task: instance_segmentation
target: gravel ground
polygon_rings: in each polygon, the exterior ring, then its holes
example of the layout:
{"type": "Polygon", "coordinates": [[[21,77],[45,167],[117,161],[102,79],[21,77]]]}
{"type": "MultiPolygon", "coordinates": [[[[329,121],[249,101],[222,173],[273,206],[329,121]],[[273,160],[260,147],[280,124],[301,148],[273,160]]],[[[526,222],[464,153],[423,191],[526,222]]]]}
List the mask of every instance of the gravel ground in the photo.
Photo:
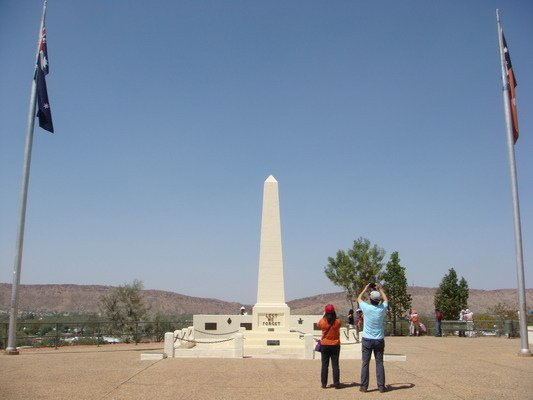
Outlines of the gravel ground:
{"type": "Polygon", "coordinates": [[[320,388],[320,360],[256,359],[165,359],[157,361],[140,361],[141,352],[162,351],[162,344],[87,346],[75,346],[55,349],[22,349],[19,356],[0,354],[0,399],[10,400],[25,399],[103,399],[233,399],[358,399],[371,398],[419,399],[533,399],[533,357],[519,357],[520,340],[490,337],[470,338],[446,337],[388,337],[386,341],[386,354],[407,354],[407,362],[385,362],[388,393],[379,393],[376,388],[374,368],[372,360],[369,393],[359,393],[360,360],[341,360],[341,389],[320,388]]]}

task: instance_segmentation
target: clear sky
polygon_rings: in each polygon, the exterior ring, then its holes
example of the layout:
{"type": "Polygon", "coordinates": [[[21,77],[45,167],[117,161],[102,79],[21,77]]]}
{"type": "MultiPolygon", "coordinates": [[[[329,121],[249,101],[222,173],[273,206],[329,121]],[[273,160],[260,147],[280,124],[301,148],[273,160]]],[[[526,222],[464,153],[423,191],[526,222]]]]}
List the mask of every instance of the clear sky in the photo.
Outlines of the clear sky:
{"type": "MultiPolygon", "coordinates": [[[[48,0],[47,24],[50,73],[47,77],[55,134],[35,128],[21,284],[63,283],[117,285],[140,279],[146,288],[255,304],[263,182],[271,173],[279,181],[286,300],[339,290],[323,274],[328,258],[362,236],[390,252],[398,251],[410,285],[436,287],[451,266],[475,289],[517,288],[510,184],[495,11],[500,8],[516,76],[521,135],[515,148],[520,192],[526,287],[533,288],[533,1],[220,1],[48,0]]],[[[12,283],[28,105],[42,2],[0,0],[0,112],[2,124],[0,140],[0,282],[12,283]]]]}

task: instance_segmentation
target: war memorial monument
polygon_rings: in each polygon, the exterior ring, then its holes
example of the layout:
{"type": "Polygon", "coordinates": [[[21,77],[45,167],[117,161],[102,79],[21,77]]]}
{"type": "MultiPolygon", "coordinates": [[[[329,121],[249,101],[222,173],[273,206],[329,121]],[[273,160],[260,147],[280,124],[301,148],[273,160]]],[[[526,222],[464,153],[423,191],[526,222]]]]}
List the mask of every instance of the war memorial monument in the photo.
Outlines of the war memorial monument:
{"type": "MultiPolygon", "coordinates": [[[[291,315],[290,309],[285,301],[280,211],[278,183],[271,174],[264,183],[258,277],[257,303],[252,308],[251,315],[193,315],[193,326],[184,329],[165,333],[164,356],[171,357],[206,357],[231,358],[254,357],[274,357],[304,359],[315,359],[315,338],[320,338],[321,331],[316,327],[316,323],[323,315],[291,315]]],[[[354,331],[348,332],[346,328],[342,328],[341,333],[342,348],[341,358],[360,358],[361,346],[356,340],[354,331]]]]}

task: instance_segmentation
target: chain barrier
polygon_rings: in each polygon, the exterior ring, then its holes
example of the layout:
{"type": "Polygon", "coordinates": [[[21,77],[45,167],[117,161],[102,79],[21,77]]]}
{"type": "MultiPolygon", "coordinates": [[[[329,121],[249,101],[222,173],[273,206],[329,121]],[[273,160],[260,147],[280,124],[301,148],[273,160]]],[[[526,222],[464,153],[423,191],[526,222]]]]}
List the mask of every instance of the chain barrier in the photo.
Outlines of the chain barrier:
{"type": "Polygon", "coordinates": [[[233,337],[226,339],[215,341],[205,341],[191,340],[177,337],[175,341],[174,341],[175,343],[178,339],[181,341],[183,341],[198,344],[213,344],[225,342],[230,341],[236,339],[233,337]]]}
{"type": "MultiPolygon", "coordinates": [[[[174,340],[175,344],[178,340],[197,344],[213,344],[225,342],[229,341],[234,340],[234,336],[229,338],[216,341],[200,341],[193,339],[194,340],[185,339],[185,334],[184,332],[183,337],[180,338],[179,333],[174,340]]],[[[203,334],[217,336],[228,335],[232,335],[239,332],[239,330],[223,333],[214,333],[197,330],[194,330],[194,332],[202,333],[203,334]]]]}
{"type": "Polygon", "coordinates": [[[230,332],[222,333],[213,333],[199,330],[195,329],[195,333],[196,332],[208,335],[219,336],[225,335],[234,334],[239,332],[239,330],[234,331],[230,332]]]}

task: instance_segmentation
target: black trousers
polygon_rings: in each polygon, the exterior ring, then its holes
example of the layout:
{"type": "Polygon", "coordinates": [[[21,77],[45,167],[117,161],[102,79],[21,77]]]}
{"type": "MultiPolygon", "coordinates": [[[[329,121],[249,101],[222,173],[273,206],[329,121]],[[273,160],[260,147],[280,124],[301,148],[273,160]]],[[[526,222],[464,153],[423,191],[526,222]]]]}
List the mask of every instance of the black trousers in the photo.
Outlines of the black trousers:
{"type": "Polygon", "coordinates": [[[338,386],[340,377],[339,362],[340,349],[340,345],[321,345],[321,382],[322,386],[326,386],[328,379],[328,374],[330,359],[331,359],[332,368],[333,376],[333,384],[338,386]]]}

